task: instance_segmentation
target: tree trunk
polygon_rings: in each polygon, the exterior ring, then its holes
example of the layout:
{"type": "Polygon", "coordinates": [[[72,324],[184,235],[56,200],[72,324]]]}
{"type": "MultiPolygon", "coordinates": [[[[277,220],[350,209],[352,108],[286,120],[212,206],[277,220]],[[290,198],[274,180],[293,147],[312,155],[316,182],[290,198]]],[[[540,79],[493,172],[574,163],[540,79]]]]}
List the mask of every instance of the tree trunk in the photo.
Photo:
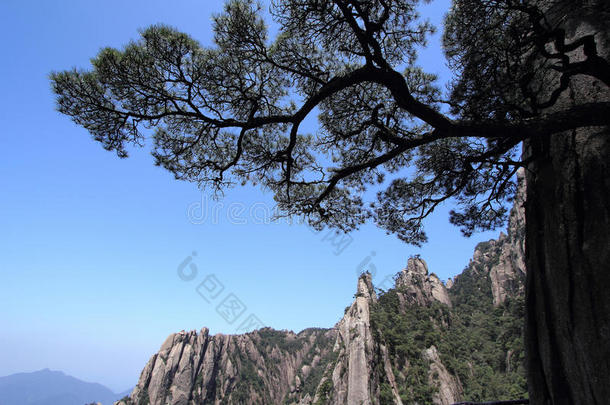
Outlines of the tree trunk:
{"type": "MultiPolygon", "coordinates": [[[[552,404],[589,405],[610,403],[610,127],[596,127],[538,137],[527,141],[524,152],[536,159],[527,170],[526,227],[527,302],[526,339],[530,399],[532,404],[552,404]]],[[[610,99],[608,87],[587,77],[577,77],[555,108],[560,109],[570,104],[610,99]]],[[[598,50],[602,56],[608,57],[608,31],[603,17],[589,15],[572,19],[571,35],[580,35],[597,32],[598,50]]]]}
{"type": "Polygon", "coordinates": [[[528,359],[530,397],[533,404],[608,404],[610,395],[610,131],[599,130],[586,133],[560,134],[545,137],[529,144],[532,153],[543,153],[546,157],[536,163],[535,171],[528,174],[526,214],[527,311],[526,340],[528,359]]]}

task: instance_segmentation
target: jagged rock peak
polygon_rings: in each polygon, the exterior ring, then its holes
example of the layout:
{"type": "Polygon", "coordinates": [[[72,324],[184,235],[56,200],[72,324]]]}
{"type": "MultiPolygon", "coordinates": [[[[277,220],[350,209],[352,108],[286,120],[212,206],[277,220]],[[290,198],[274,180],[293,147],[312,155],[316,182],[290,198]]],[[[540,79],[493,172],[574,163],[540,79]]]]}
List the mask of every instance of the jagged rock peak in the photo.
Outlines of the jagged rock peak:
{"type": "Polygon", "coordinates": [[[270,328],[265,328],[242,335],[211,335],[205,327],[200,333],[184,331],[170,335],[157,353],[153,355],[142,372],[137,385],[129,397],[117,404],[122,405],[148,404],[154,405],[243,404],[309,404],[323,372],[331,361],[333,348],[337,335],[336,329],[307,329],[297,334],[290,331],[277,331],[270,328]]]}
{"type": "MultiPolygon", "coordinates": [[[[137,385],[129,397],[120,401],[117,405],[191,405],[212,404],[269,405],[273,404],[294,405],[372,405],[381,403],[400,405],[414,394],[413,388],[405,387],[411,372],[425,373],[419,381],[425,386],[434,387],[434,391],[425,402],[444,405],[459,401],[468,386],[468,379],[463,381],[441,362],[442,355],[432,341],[414,351],[416,339],[401,341],[401,337],[410,330],[417,330],[420,324],[426,326],[416,336],[424,336],[433,328],[437,333],[448,332],[447,312],[460,311],[460,291],[466,286],[486,285],[487,294],[480,303],[491,307],[491,294],[496,305],[510,295],[523,293],[523,223],[524,179],[520,172],[519,191],[515,198],[515,206],[511,212],[507,233],[494,240],[479,245],[466,272],[444,284],[434,273],[430,273],[426,262],[418,256],[409,259],[406,266],[395,278],[395,295],[377,296],[370,273],[364,273],[358,279],[354,301],[333,329],[307,329],[299,333],[265,328],[242,335],[210,335],[208,329],[171,334],[144,368],[137,385]],[[402,320],[394,330],[387,314],[402,320]],[[409,311],[423,311],[424,319],[409,316],[409,311]],[[448,307],[424,308],[438,301],[448,307]],[[471,283],[473,279],[486,282],[480,284],[471,283]],[[448,291],[449,287],[454,301],[453,307],[448,291]],[[402,351],[408,341],[409,351],[402,351]],[[415,321],[414,326],[403,327],[415,321]]],[[[513,350],[505,354],[509,365],[513,350]]]]}
{"type": "Polygon", "coordinates": [[[396,287],[405,293],[400,295],[410,303],[424,306],[429,304],[434,301],[440,302],[450,307],[452,306],[447,289],[440,279],[433,273],[429,275],[428,266],[424,260],[417,256],[409,258],[406,268],[399,273],[396,282],[396,287]]]}
{"type": "Polygon", "coordinates": [[[506,234],[500,233],[499,238],[478,244],[468,267],[483,275],[488,273],[491,283],[491,290],[494,305],[497,306],[503,303],[509,297],[523,293],[526,270],[524,259],[525,243],[524,233],[525,225],[525,210],[524,206],[526,186],[524,172],[521,168],[517,173],[517,183],[518,187],[510,214],[506,234]]]}
{"type": "Polygon", "coordinates": [[[372,276],[369,272],[365,272],[359,276],[357,288],[356,297],[360,296],[375,301],[377,300],[377,298],[374,287],[372,283],[372,276]]]}
{"type": "Polygon", "coordinates": [[[428,268],[427,264],[424,260],[417,256],[408,259],[407,266],[404,271],[422,275],[424,276],[428,275],[428,268]]]}
{"type": "Polygon", "coordinates": [[[332,405],[349,404],[371,405],[376,404],[379,396],[379,386],[377,382],[380,378],[389,382],[395,405],[402,405],[386,347],[377,340],[373,331],[370,318],[372,307],[378,301],[372,282],[372,277],[370,273],[366,272],[359,277],[355,299],[337,326],[338,334],[334,350],[337,355],[337,360],[329,375],[321,380],[320,388],[326,386],[332,387],[332,391],[327,392],[319,389],[313,400],[314,404],[328,404],[332,405]]]}

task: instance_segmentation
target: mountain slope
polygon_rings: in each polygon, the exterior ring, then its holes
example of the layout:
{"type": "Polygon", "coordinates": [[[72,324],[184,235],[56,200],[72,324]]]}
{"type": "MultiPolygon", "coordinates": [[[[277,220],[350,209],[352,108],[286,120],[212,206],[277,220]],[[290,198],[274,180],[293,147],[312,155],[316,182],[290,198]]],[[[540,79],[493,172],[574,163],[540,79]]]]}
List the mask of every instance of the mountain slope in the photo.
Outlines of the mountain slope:
{"type": "Polygon", "coordinates": [[[21,373],[0,377],[0,405],[82,405],[86,403],[97,402],[108,405],[121,398],[123,394],[117,394],[100,384],[84,382],[61,372],[46,369],[29,373],[21,373]]]}
{"type": "Polygon", "coordinates": [[[133,393],[118,405],[272,404],[297,405],[374,405],[429,404],[446,405],[463,400],[486,401],[527,397],[523,360],[524,268],[523,261],[523,180],[520,174],[520,189],[510,216],[507,234],[477,246],[473,258],[461,274],[444,285],[427,267],[425,261],[418,257],[409,258],[406,268],[395,276],[395,286],[387,291],[375,290],[368,272],[358,279],[354,302],[347,308],[343,317],[333,329],[309,329],[298,333],[263,329],[242,335],[210,335],[205,327],[201,332],[183,332],[171,335],[147,364],[133,393]]]}

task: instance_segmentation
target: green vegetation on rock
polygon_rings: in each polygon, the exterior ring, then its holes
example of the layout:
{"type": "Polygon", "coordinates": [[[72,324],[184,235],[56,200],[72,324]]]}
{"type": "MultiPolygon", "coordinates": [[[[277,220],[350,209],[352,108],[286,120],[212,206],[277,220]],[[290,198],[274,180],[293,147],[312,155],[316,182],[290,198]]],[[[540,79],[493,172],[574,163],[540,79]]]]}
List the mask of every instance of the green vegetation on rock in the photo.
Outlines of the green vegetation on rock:
{"type": "MultiPolygon", "coordinates": [[[[400,295],[407,293],[400,288],[391,289],[380,295],[378,301],[371,309],[371,321],[376,339],[386,344],[394,370],[401,399],[405,403],[431,403],[436,389],[429,375],[429,362],[424,355],[424,351],[432,346],[437,348],[442,362],[449,373],[458,378],[462,388],[464,400],[475,401],[503,400],[528,397],[524,365],[523,324],[524,310],[524,298],[518,295],[507,299],[504,303],[494,307],[489,276],[478,262],[474,262],[456,279],[454,287],[449,290],[453,308],[437,302],[424,306],[409,303],[400,295]]],[[[391,400],[391,388],[382,382],[381,387],[383,401],[391,400]]],[[[495,255],[491,255],[490,260],[494,261],[495,255]]],[[[483,250],[488,246],[479,246],[483,250]]]]}

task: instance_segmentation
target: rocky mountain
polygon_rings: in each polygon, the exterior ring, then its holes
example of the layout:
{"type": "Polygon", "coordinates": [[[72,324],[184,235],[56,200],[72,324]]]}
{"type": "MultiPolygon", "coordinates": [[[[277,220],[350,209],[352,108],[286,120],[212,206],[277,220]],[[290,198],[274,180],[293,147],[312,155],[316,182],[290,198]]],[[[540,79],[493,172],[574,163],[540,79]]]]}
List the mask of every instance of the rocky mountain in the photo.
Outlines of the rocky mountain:
{"type": "Polygon", "coordinates": [[[12,374],[8,376],[0,377],[0,405],[82,405],[86,403],[99,403],[105,405],[109,405],[123,397],[126,393],[116,394],[101,384],[85,382],[65,374],[62,372],[45,369],[36,372],[12,374]]]}
{"type": "Polygon", "coordinates": [[[296,333],[263,329],[243,335],[210,335],[206,328],[198,332],[182,332],[170,335],[157,353],[150,360],[142,373],[139,381],[131,395],[131,399],[120,403],[155,404],[219,403],[223,401],[234,401],[231,403],[255,403],[264,404],[279,403],[288,397],[296,397],[295,392],[312,397],[328,364],[334,361],[333,347],[337,336],[336,330],[311,329],[296,333]]]}
{"type": "Polygon", "coordinates": [[[118,405],[262,404],[323,405],[449,404],[463,400],[478,401],[522,398],[527,395],[523,358],[523,299],[525,268],[523,261],[523,199],[519,193],[511,212],[507,234],[502,233],[498,239],[479,244],[467,268],[459,275],[445,284],[429,270],[424,259],[411,257],[404,269],[396,275],[394,288],[387,291],[375,290],[368,272],[358,278],[354,302],[347,308],[343,317],[333,329],[307,329],[299,333],[264,329],[241,335],[210,335],[207,329],[170,335],[146,366],[134,391],[118,405]]]}
{"type": "Polygon", "coordinates": [[[519,188],[516,194],[513,208],[510,214],[508,225],[507,234],[501,233],[498,239],[479,244],[476,248],[468,268],[483,277],[488,274],[490,280],[494,306],[502,304],[509,296],[524,295],[526,269],[524,260],[525,254],[525,212],[524,208],[525,188],[524,173],[521,169],[518,173],[518,184],[519,188]]]}

